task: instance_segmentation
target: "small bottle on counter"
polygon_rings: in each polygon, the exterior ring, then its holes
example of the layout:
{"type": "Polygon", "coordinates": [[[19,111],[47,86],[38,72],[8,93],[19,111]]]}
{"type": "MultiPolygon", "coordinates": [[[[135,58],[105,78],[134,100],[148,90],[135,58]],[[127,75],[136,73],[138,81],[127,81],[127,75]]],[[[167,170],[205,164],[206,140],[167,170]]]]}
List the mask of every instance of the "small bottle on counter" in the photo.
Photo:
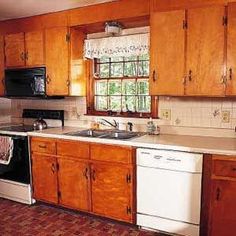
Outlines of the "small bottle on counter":
{"type": "Polygon", "coordinates": [[[147,131],[147,133],[150,135],[154,135],[156,130],[156,127],[152,119],[151,117],[147,123],[147,127],[146,125],[147,131]]]}

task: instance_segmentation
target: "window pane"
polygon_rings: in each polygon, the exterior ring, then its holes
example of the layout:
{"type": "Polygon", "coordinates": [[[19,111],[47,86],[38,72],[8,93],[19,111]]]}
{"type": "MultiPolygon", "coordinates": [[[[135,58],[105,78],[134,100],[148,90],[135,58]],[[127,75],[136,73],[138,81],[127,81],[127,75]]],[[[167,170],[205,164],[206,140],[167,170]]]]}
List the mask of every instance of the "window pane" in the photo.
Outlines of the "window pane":
{"type": "Polygon", "coordinates": [[[136,97],[134,96],[123,96],[122,101],[122,111],[126,112],[129,111],[135,112],[135,103],[136,97]]]}
{"type": "Polygon", "coordinates": [[[107,109],[107,96],[95,96],[95,109],[101,111],[106,111],[107,109]]]}
{"type": "Polygon", "coordinates": [[[96,81],[95,84],[96,82],[95,93],[97,95],[107,95],[107,81],[96,81]]]}
{"type": "Polygon", "coordinates": [[[123,85],[122,90],[122,94],[129,95],[135,95],[136,93],[136,84],[135,80],[123,80],[122,85],[123,85]]]}
{"type": "Polygon", "coordinates": [[[137,76],[137,62],[126,62],[124,68],[124,76],[134,77],[137,76]]]}
{"type": "Polygon", "coordinates": [[[151,109],[150,104],[151,106],[151,97],[149,96],[138,96],[137,99],[137,112],[150,112],[151,109]]]}
{"type": "Polygon", "coordinates": [[[138,64],[138,76],[149,76],[149,61],[140,61],[138,64]]]}
{"type": "Polygon", "coordinates": [[[138,93],[140,95],[149,95],[149,84],[148,80],[139,80],[137,81],[138,93]]]}
{"type": "Polygon", "coordinates": [[[124,58],[122,57],[111,57],[111,62],[123,62],[124,58]]]}
{"type": "Polygon", "coordinates": [[[149,61],[149,57],[150,59],[149,54],[144,54],[140,56],[139,57],[139,61],[144,60],[145,60],[149,61]]]}
{"type": "Polygon", "coordinates": [[[100,78],[108,78],[109,76],[109,64],[99,64],[96,66],[100,66],[100,70],[99,75],[100,78]]]}
{"type": "Polygon", "coordinates": [[[119,80],[111,80],[110,82],[109,80],[108,88],[109,86],[108,90],[109,88],[108,93],[110,95],[121,95],[121,81],[119,80]]]}
{"type": "Polygon", "coordinates": [[[109,110],[116,111],[121,111],[121,96],[111,96],[109,97],[110,101],[109,110]]]}
{"type": "Polygon", "coordinates": [[[109,57],[104,56],[102,57],[98,60],[99,62],[100,63],[109,62],[109,57]]]}
{"type": "Polygon", "coordinates": [[[131,56],[129,57],[125,57],[124,60],[127,61],[137,61],[137,56],[131,56]]]}
{"type": "Polygon", "coordinates": [[[123,77],[123,63],[112,63],[111,66],[111,77],[123,77]]]}

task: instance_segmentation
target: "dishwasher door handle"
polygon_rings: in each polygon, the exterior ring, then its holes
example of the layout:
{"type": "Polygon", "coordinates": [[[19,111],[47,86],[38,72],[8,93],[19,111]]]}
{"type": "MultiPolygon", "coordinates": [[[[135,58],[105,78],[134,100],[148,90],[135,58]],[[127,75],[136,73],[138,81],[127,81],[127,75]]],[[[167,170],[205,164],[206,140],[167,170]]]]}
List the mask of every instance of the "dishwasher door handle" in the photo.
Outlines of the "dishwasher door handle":
{"type": "Polygon", "coordinates": [[[180,159],[170,158],[165,159],[168,161],[178,162],[182,162],[181,161],[180,159]]]}

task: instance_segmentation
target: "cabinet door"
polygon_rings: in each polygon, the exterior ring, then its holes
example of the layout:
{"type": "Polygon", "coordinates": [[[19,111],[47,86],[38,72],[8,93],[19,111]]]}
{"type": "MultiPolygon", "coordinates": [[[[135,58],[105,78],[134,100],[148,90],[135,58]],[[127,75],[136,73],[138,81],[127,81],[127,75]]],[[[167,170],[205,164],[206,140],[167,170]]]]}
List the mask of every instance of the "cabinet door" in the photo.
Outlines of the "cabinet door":
{"type": "Polygon", "coordinates": [[[225,28],[222,22],[223,17],[225,13],[225,8],[220,6],[214,7],[192,9],[188,10],[188,19],[187,42],[187,78],[186,95],[222,96],[225,94],[224,87],[224,58],[224,32],[225,28]]]}
{"type": "Polygon", "coordinates": [[[227,39],[227,80],[226,91],[226,95],[236,95],[236,56],[235,58],[236,52],[236,43],[235,45],[236,37],[236,3],[230,3],[228,6],[228,20],[227,39]]]}
{"type": "Polygon", "coordinates": [[[57,171],[56,158],[54,157],[49,156],[41,154],[33,154],[32,157],[32,163],[33,185],[33,195],[36,200],[40,200],[45,201],[51,203],[58,203],[57,179],[57,171]]]}
{"type": "Polygon", "coordinates": [[[185,61],[185,30],[183,26],[183,23],[185,19],[185,10],[179,10],[181,11],[161,12],[152,14],[151,19],[151,62],[150,95],[184,95],[184,84],[183,84],[185,61]]]}
{"type": "Polygon", "coordinates": [[[47,95],[52,96],[59,95],[64,96],[68,95],[69,89],[68,90],[69,67],[69,56],[68,35],[68,31],[67,27],[59,27],[55,28],[45,29],[45,44],[46,58],[47,80],[47,95]]]}
{"type": "Polygon", "coordinates": [[[3,96],[4,94],[5,89],[4,84],[4,40],[3,36],[0,36],[0,96],[3,96]]]}
{"type": "Polygon", "coordinates": [[[63,159],[58,159],[59,169],[58,174],[59,188],[60,194],[59,203],[65,206],[82,210],[89,211],[90,209],[89,185],[89,168],[87,163],[76,161],[78,160],[63,159]]]}
{"type": "Polygon", "coordinates": [[[26,57],[26,65],[29,66],[36,66],[43,65],[44,63],[44,42],[43,31],[36,31],[32,32],[29,32],[25,33],[25,37],[26,57]]]}
{"type": "Polygon", "coordinates": [[[132,213],[134,210],[132,204],[132,170],[126,167],[118,165],[95,163],[97,164],[92,164],[91,170],[92,184],[92,211],[97,214],[108,217],[132,223],[134,219],[132,213]]]}
{"type": "Polygon", "coordinates": [[[25,64],[25,56],[24,51],[25,53],[24,40],[24,33],[18,33],[16,34],[10,34],[5,36],[5,55],[6,59],[5,64],[6,67],[11,67],[24,66],[25,64]]]}
{"type": "Polygon", "coordinates": [[[213,180],[213,187],[211,205],[211,234],[209,235],[216,236],[233,236],[236,231],[236,200],[235,202],[236,196],[236,181],[220,180],[213,180]]]}

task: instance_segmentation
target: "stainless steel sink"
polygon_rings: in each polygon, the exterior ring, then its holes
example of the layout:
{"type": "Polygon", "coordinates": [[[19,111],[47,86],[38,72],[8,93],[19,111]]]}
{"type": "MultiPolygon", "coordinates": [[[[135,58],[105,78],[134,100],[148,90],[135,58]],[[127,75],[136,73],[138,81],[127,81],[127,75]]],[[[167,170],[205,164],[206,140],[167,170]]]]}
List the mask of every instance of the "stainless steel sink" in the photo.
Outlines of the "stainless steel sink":
{"type": "Polygon", "coordinates": [[[100,138],[113,139],[122,140],[126,140],[143,135],[144,135],[144,133],[136,132],[132,132],[116,130],[104,130],[86,129],[88,130],[84,130],[75,132],[66,133],[66,135],[84,137],[93,137],[100,138]]]}
{"type": "Polygon", "coordinates": [[[86,130],[85,130],[74,132],[67,133],[66,135],[74,136],[87,137],[99,137],[103,135],[107,134],[107,131],[100,130],[88,129],[86,130]]]}

